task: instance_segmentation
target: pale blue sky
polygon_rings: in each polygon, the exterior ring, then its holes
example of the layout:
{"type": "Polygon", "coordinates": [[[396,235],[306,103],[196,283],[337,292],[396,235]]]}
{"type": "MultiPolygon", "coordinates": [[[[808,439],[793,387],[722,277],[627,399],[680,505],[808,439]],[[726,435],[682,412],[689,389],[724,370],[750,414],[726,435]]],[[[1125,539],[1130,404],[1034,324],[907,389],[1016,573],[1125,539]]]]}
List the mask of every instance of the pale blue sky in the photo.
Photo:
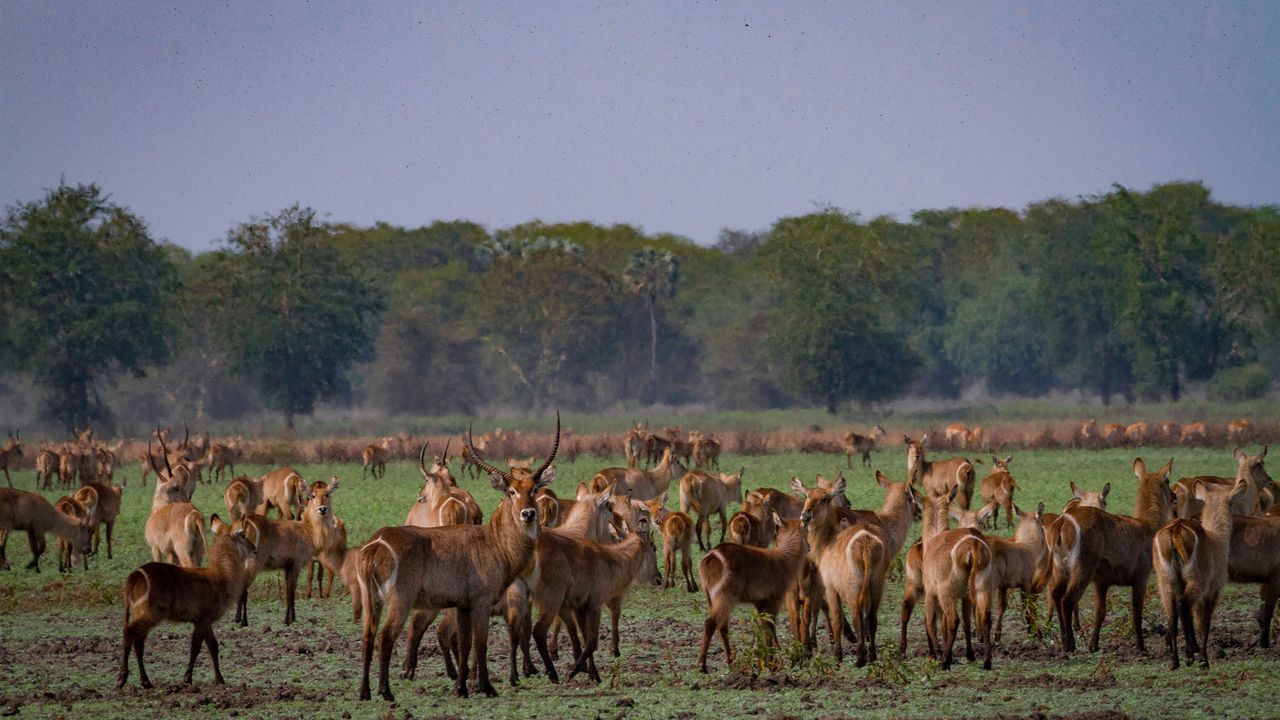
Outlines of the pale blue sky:
{"type": "Polygon", "coordinates": [[[831,204],[869,216],[956,205],[1022,206],[1037,199],[1104,192],[1114,182],[1141,188],[1170,179],[1203,179],[1221,200],[1243,204],[1280,203],[1280,2],[1242,3],[655,3],[233,3],[1,2],[0,10],[0,204],[37,199],[63,175],[69,183],[95,182],[149,221],[155,235],[194,249],[211,247],[236,223],[299,201],[341,221],[414,225],[464,217],[497,228],[532,219],[626,222],[711,243],[721,227],[763,229],[780,217],[831,204]]]}

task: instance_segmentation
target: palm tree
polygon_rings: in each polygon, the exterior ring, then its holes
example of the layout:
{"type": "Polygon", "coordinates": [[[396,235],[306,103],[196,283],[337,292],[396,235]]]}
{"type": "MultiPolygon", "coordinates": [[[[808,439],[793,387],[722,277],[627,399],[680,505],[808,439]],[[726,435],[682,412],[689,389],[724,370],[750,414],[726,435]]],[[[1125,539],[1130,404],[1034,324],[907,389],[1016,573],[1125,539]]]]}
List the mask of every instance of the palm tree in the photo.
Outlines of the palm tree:
{"type": "Polygon", "coordinates": [[[659,301],[674,297],[676,287],[679,277],[679,258],[672,251],[650,247],[632,253],[622,276],[631,284],[631,289],[647,301],[650,321],[650,368],[649,377],[641,394],[641,402],[652,403],[657,395],[657,308],[659,301]]]}

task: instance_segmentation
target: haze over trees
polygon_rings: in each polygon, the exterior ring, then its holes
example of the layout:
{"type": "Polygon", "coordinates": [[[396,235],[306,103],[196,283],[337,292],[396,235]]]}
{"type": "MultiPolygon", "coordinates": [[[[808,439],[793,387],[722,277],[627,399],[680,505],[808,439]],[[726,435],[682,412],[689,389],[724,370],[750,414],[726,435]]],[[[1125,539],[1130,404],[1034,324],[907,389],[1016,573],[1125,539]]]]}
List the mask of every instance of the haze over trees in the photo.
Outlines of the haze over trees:
{"type": "Polygon", "coordinates": [[[726,230],[712,248],[625,225],[527,223],[492,231],[463,219],[416,228],[321,223],[313,210],[296,207],[233,227],[223,250],[196,255],[151,241],[142,221],[103,199],[97,188],[57,188],[43,200],[10,208],[0,235],[0,307],[10,396],[22,396],[20,377],[32,377],[46,393],[45,415],[67,425],[105,417],[95,392],[103,378],[122,378],[102,395],[119,416],[143,422],[160,414],[219,419],[272,410],[292,421],[324,402],[365,406],[390,414],[470,413],[485,409],[629,411],[655,403],[745,409],[816,404],[833,411],[907,395],[953,397],[974,383],[998,394],[1030,395],[1075,387],[1109,400],[1178,400],[1192,384],[1205,384],[1213,397],[1245,399],[1265,394],[1280,367],[1280,210],[1219,204],[1202,184],[1185,182],[1069,200],[1048,199],[1018,211],[1001,208],[925,210],[902,222],[831,209],[780,219],[765,231],[726,230]],[[151,367],[144,381],[127,377],[151,367]]]}

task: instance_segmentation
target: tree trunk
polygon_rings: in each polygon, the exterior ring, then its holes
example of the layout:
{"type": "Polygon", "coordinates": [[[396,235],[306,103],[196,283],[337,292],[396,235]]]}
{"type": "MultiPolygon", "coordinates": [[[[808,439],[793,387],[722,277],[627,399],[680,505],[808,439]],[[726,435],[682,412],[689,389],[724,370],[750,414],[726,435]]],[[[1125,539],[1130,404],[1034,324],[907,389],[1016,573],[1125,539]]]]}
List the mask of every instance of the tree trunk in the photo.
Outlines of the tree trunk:
{"type": "Polygon", "coordinates": [[[650,351],[650,367],[649,378],[645,394],[645,401],[650,404],[656,399],[657,389],[657,333],[656,310],[656,299],[651,292],[649,298],[650,338],[651,344],[650,351]]]}

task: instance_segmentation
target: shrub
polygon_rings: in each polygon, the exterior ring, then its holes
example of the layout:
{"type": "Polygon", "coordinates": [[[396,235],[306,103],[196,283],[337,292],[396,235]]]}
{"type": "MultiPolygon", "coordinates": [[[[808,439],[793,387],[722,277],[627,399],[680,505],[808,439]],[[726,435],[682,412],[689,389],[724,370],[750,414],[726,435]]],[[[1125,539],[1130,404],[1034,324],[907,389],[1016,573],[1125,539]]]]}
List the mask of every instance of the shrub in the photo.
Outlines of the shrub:
{"type": "Polygon", "coordinates": [[[1258,362],[1249,365],[1224,369],[1215,374],[1208,384],[1208,394],[1211,399],[1223,401],[1241,401],[1261,398],[1270,389],[1272,378],[1264,366],[1258,362]]]}

